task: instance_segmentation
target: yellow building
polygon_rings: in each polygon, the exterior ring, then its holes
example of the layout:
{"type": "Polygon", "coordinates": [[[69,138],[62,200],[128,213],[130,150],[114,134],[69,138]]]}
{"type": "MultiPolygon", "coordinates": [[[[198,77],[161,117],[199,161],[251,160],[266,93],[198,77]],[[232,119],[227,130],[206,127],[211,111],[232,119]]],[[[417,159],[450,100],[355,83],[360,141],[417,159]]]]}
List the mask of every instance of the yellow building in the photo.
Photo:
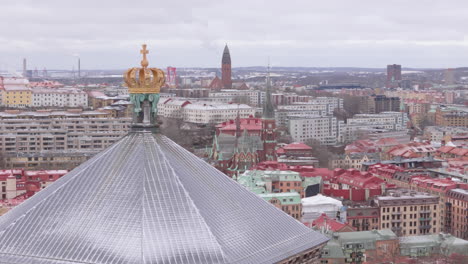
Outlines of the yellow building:
{"type": "Polygon", "coordinates": [[[2,91],[2,103],[4,106],[13,107],[28,107],[31,105],[32,99],[32,92],[29,88],[25,87],[5,87],[2,91]]]}
{"type": "Polygon", "coordinates": [[[11,77],[5,78],[2,77],[1,81],[1,105],[9,107],[29,107],[32,103],[32,92],[29,86],[29,80],[22,78],[11,77]]]}

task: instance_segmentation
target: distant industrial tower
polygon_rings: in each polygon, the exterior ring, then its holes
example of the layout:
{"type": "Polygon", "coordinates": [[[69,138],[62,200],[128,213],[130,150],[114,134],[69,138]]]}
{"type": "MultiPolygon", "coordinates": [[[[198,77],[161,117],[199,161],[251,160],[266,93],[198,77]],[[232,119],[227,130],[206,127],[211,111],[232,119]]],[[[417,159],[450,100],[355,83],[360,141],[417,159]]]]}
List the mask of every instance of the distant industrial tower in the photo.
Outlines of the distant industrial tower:
{"type": "Polygon", "coordinates": [[[80,58],[78,58],[78,79],[82,78],[81,77],[81,71],[80,58]]]}
{"type": "Polygon", "coordinates": [[[231,65],[231,59],[229,50],[227,44],[225,46],[222,58],[222,83],[224,88],[227,89],[231,89],[232,87],[231,65]]]}
{"type": "Polygon", "coordinates": [[[401,65],[394,64],[392,65],[387,65],[387,78],[386,87],[388,88],[392,88],[399,87],[402,79],[401,74],[401,65]]]}
{"type": "Polygon", "coordinates": [[[26,78],[27,76],[27,62],[26,58],[23,58],[23,78],[26,78]]]}
{"type": "Polygon", "coordinates": [[[177,76],[176,67],[174,67],[168,66],[167,69],[166,79],[166,83],[172,86],[176,87],[178,83],[177,82],[177,76]]]}

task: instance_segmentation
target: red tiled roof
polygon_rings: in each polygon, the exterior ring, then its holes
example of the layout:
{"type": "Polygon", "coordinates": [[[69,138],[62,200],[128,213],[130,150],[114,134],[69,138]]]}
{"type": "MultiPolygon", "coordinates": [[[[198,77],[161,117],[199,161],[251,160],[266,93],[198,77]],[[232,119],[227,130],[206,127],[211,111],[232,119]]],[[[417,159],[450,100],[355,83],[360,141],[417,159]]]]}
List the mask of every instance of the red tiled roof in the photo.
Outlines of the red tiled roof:
{"type": "MultiPolygon", "coordinates": [[[[247,130],[248,131],[260,131],[262,128],[262,122],[260,118],[255,118],[251,116],[252,117],[246,118],[241,118],[240,121],[240,125],[241,131],[247,130]]],[[[217,125],[217,128],[221,131],[236,131],[237,127],[235,120],[230,120],[217,125]]]]}
{"type": "Polygon", "coordinates": [[[379,139],[376,143],[376,145],[381,146],[387,146],[394,145],[398,145],[398,141],[394,138],[383,138],[379,139]]]}
{"type": "Polygon", "coordinates": [[[323,227],[327,229],[335,232],[338,231],[346,226],[346,224],[341,223],[335,220],[330,218],[324,213],[319,217],[312,222],[312,226],[318,228],[323,227]]]}
{"type": "Polygon", "coordinates": [[[277,154],[285,154],[285,152],[284,148],[278,148],[276,151],[277,154]]]}
{"type": "Polygon", "coordinates": [[[451,150],[450,153],[458,156],[463,156],[467,155],[468,151],[468,149],[459,148],[455,148],[451,150]]]}
{"type": "Polygon", "coordinates": [[[209,86],[210,89],[222,89],[223,87],[223,85],[221,80],[217,75],[212,81],[209,86]]]}
{"type": "Polygon", "coordinates": [[[283,147],[286,150],[312,150],[312,148],[304,143],[295,142],[290,144],[289,144],[283,147]]]}
{"type": "Polygon", "coordinates": [[[453,148],[454,150],[454,147],[448,146],[443,146],[441,147],[436,151],[444,153],[449,153],[453,148]]]}
{"type": "Polygon", "coordinates": [[[377,189],[381,188],[381,184],[385,181],[375,176],[368,172],[363,172],[353,169],[346,170],[340,169],[335,169],[335,177],[337,182],[342,184],[346,184],[354,188],[361,189],[365,188],[368,189],[377,189]]]}

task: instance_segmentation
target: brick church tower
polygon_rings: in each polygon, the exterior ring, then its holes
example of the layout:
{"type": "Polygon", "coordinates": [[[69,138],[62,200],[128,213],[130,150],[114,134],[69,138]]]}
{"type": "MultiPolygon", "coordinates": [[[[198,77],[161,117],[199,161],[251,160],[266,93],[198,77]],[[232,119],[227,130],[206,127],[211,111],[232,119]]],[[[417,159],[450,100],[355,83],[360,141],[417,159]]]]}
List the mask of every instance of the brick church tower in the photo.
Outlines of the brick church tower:
{"type": "Polygon", "coordinates": [[[267,82],[265,102],[263,107],[262,126],[262,135],[261,135],[263,143],[263,154],[261,158],[265,161],[277,160],[276,149],[277,142],[276,139],[276,129],[275,114],[273,105],[271,101],[271,81],[269,71],[269,67],[268,69],[267,82]]]}
{"type": "Polygon", "coordinates": [[[229,50],[227,44],[225,46],[222,58],[222,82],[224,89],[231,89],[232,87],[231,68],[231,59],[229,50]]]}

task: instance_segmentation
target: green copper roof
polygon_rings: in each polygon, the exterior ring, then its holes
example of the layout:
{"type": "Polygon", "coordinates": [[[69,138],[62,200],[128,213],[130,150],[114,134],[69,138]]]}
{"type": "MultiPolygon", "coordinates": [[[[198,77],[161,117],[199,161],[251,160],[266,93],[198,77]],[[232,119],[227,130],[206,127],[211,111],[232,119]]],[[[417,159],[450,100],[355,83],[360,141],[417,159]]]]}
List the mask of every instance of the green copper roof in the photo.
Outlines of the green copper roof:
{"type": "Polygon", "coordinates": [[[288,193],[273,193],[263,194],[259,194],[260,197],[267,201],[269,201],[274,198],[278,199],[281,203],[283,205],[292,205],[299,204],[301,203],[301,199],[299,193],[295,192],[290,192],[288,193]]]}
{"type": "Polygon", "coordinates": [[[450,255],[454,253],[463,255],[468,256],[468,241],[453,236],[448,234],[439,234],[435,235],[424,235],[416,236],[400,237],[400,244],[401,254],[407,256],[411,256],[430,255],[431,252],[438,253],[446,255],[450,255]]]}
{"type": "Polygon", "coordinates": [[[303,182],[302,185],[304,187],[306,187],[312,185],[321,184],[322,182],[322,177],[318,176],[316,177],[305,177],[303,182]]]}

